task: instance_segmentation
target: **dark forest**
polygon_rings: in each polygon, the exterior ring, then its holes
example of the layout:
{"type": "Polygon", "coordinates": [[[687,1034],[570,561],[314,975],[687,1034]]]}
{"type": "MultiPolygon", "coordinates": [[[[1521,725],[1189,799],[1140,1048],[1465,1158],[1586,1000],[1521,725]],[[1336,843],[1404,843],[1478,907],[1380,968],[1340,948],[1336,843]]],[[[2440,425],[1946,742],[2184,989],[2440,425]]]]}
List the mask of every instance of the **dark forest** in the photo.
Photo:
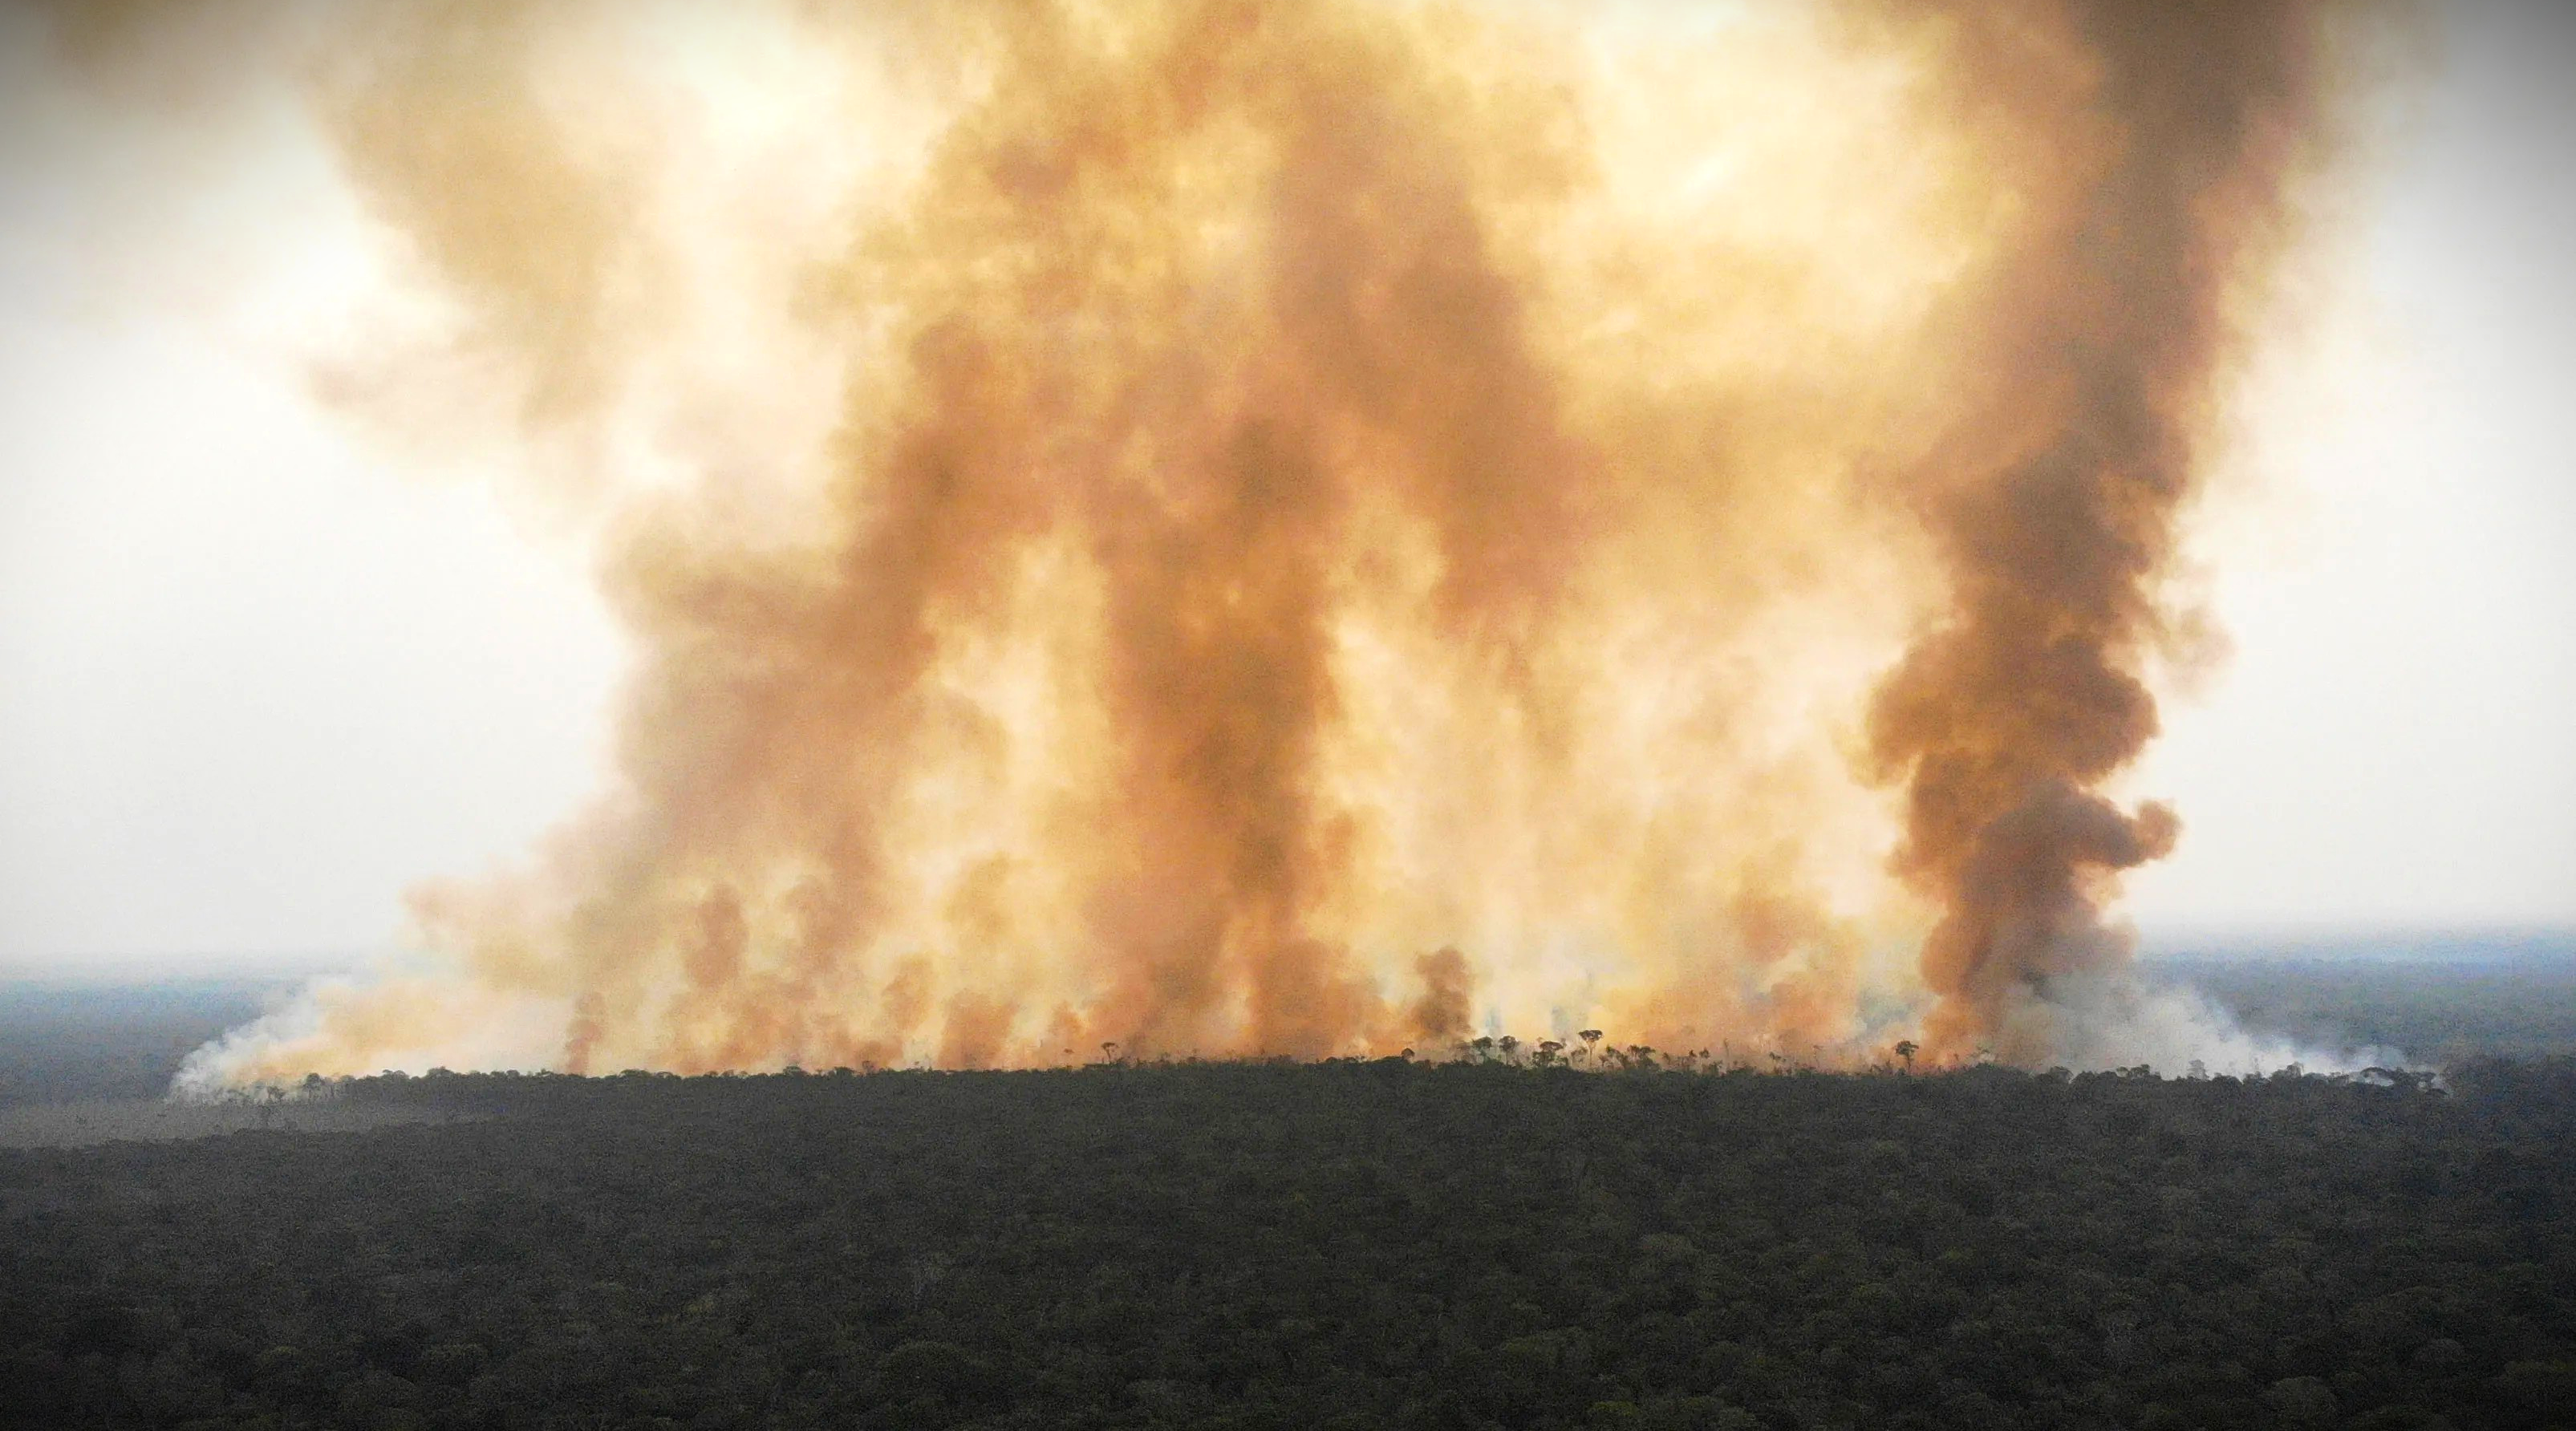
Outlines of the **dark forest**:
{"type": "Polygon", "coordinates": [[[2576,1061],[2464,1061],[2446,1078],[2190,1078],[1976,1069],[1938,1074],[1721,1073],[1376,1061],[1131,1065],[1026,1073],[382,1077],[322,1087],[326,1100],[399,1109],[421,1121],[340,1134],[250,1130],[196,1141],[0,1151],[0,1403],[24,1426],[709,1428],[767,1426],[1046,1428],[2545,1427],[2576,1406],[2576,1061]]]}

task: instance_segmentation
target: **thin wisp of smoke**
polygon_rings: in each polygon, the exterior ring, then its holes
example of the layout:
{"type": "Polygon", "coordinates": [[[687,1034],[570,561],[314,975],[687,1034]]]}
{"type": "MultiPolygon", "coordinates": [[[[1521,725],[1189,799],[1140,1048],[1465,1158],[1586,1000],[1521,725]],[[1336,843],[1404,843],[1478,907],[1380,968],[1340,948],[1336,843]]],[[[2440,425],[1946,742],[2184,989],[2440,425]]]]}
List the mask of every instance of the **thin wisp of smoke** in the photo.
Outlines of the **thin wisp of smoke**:
{"type": "MultiPolygon", "coordinates": [[[[2163,596],[2216,390],[2318,147],[2328,41],[2313,5],[1844,4],[1733,15],[1355,0],[731,8],[418,2],[317,11],[262,32],[240,82],[292,88],[434,315],[314,357],[315,391],[374,431],[536,452],[634,645],[614,785],[514,873],[421,887],[413,968],[329,989],[201,1054],[191,1076],[214,1084],[437,1063],[598,1069],[1059,1063],[1092,1053],[1323,1055],[1450,1045],[1479,1028],[1852,1058],[1916,1030],[1936,1054],[2048,1058],[2053,984],[2117,972],[2127,945],[2103,912],[2118,873],[2171,847],[2175,817],[2103,794],[2155,732],[2148,666],[2181,625],[2163,596]]],[[[110,70],[172,19],[160,10],[80,26],[82,63],[110,70]]]]}

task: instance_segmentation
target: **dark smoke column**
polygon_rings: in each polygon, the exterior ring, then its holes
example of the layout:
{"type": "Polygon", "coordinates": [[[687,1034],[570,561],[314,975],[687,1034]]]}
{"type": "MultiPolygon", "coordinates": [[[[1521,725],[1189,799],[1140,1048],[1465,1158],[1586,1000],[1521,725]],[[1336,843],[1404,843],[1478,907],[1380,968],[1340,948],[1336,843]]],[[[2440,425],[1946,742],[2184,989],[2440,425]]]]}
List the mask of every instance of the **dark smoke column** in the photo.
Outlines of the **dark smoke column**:
{"type": "Polygon", "coordinates": [[[1939,1003],[1926,1033],[1934,1050],[1955,1055],[1983,1044],[2008,1061],[2041,1061],[2051,1052],[2052,984],[2119,969],[2129,948],[2099,912],[2111,877],[2170,850],[2179,822],[2161,805],[2121,811],[2098,790],[2157,733],[2157,712],[2140,670],[2173,619],[2156,597],[2193,484],[2192,443],[2233,336],[2231,315],[2280,247],[2287,187],[2313,149],[2319,16],[2302,3],[2097,3],[1906,8],[1887,22],[1932,52],[1946,77],[1942,102],[1991,155],[1999,237],[1950,300],[1968,398],[1903,475],[1947,573],[1948,607],[1875,692],[1868,734],[1878,779],[1904,785],[1908,808],[1898,870],[1942,910],[1921,960],[1939,1003]]]}

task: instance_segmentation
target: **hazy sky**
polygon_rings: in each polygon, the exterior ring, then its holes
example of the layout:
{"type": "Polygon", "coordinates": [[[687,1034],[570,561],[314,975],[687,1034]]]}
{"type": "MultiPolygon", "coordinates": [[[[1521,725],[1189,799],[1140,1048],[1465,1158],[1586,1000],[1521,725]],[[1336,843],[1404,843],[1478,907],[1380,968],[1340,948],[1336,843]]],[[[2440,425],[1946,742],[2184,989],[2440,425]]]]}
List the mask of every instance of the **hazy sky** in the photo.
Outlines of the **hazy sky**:
{"type": "MultiPolygon", "coordinates": [[[[464,469],[426,476],[321,411],[271,340],[329,310],[363,225],[291,112],[234,114],[222,149],[59,84],[13,32],[0,35],[0,968],[204,968],[333,958],[390,940],[406,885],[508,862],[603,780],[620,649],[573,547],[464,469]],[[218,155],[258,163],[197,184],[218,155]]],[[[2442,12],[2433,74],[2389,102],[2359,187],[2302,287],[2311,312],[2269,347],[2244,385],[2240,434],[2197,546],[2236,656],[2194,700],[2168,704],[2167,734],[2126,788],[2173,800],[2187,823],[2179,853],[2133,880],[2131,907],[2150,925],[2576,922],[2576,278],[2575,22],[2564,7],[2476,5],[2442,12]]]]}

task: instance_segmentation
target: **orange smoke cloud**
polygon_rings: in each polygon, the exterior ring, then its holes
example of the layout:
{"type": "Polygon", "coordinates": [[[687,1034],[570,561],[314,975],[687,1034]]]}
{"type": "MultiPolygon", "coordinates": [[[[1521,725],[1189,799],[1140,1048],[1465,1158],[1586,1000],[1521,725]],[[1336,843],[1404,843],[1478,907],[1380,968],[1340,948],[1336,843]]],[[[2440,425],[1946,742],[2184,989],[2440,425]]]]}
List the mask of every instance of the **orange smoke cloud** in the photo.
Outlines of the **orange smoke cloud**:
{"type": "Polygon", "coordinates": [[[2316,107],[2320,23],[2305,5],[1846,7],[1732,17],[1323,1],[728,9],[420,3],[315,20],[284,67],[442,319],[317,365],[323,394],[370,423],[488,430],[545,457],[600,544],[603,587],[636,643],[615,787],[512,876],[424,887],[414,902],[426,972],[332,994],[207,1052],[213,1079],[531,1060],[568,1068],[1051,1063],[1087,1052],[1328,1055],[1454,1041],[1495,1019],[1533,1035],[1609,1020],[1622,1039],[1830,1050],[1897,1035],[1861,1008],[1930,992],[1929,1042],[2040,1056],[2048,980],[2121,957],[2099,911],[2111,875],[2171,845],[2171,815],[2117,810],[2098,792],[2155,730],[2144,663],[2174,622],[2158,599],[2231,314],[2273,256],[2316,107]]]}

